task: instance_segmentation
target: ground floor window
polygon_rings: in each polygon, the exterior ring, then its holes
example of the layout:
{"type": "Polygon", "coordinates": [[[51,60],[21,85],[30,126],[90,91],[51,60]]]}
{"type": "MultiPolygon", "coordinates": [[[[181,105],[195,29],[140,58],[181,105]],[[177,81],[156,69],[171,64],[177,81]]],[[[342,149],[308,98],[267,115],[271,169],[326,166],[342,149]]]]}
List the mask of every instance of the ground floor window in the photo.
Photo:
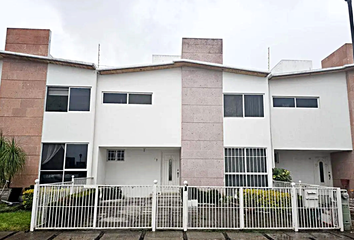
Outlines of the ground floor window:
{"type": "Polygon", "coordinates": [[[40,183],[49,183],[65,181],[70,181],[73,174],[77,178],[87,176],[87,160],[88,144],[83,144],[49,143],[42,143],[42,153],[40,173],[40,183]]]}
{"type": "Polygon", "coordinates": [[[267,159],[266,152],[266,148],[225,148],[225,180],[226,186],[238,186],[242,187],[246,186],[251,187],[264,187],[268,186],[267,159]]]}

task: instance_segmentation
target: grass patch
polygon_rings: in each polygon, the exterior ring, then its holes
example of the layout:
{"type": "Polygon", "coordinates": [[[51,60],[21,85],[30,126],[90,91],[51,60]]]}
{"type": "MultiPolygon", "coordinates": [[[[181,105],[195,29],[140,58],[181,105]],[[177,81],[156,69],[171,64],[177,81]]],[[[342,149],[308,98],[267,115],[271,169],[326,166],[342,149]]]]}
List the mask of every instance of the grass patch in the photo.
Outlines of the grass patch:
{"type": "Polygon", "coordinates": [[[12,212],[6,212],[0,213],[0,231],[24,231],[29,230],[30,226],[31,215],[31,211],[19,210],[20,211],[12,212]]]}

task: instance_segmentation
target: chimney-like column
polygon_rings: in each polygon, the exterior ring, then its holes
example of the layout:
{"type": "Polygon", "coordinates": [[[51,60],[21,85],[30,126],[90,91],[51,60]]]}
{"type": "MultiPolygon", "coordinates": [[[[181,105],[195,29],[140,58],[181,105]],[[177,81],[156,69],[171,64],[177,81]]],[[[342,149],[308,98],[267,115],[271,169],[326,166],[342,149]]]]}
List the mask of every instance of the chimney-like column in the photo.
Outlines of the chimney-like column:
{"type": "MultiPolygon", "coordinates": [[[[0,86],[0,129],[7,138],[15,137],[16,142],[23,148],[27,155],[27,158],[24,170],[12,180],[11,187],[24,187],[33,185],[38,176],[38,171],[40,159],[42,128],[44,109],[44,102],[46,89],[47,67],[47,63],[39,63],[31,61],[20,60],[5,58],[3,62],[0,86]]],[[[15,29],[11,28],[7,30],[5,50],[15,52],[46,56],[49,54],[50,30],[24,29],[15,29]]]]}
{"type": "MultiPolygon", "coordinates": [[[[215,71],[196,68],[182,67],[182,127],[181,160],[181,182],[187,180],[189,185],[210,186],[222,186],[224,183],[224,154],[223,131],[223,73],[220,71],[215,71]]],[[[223,60],[222,49],[222,39],[193,39],[189,38],[182,40],[182,59],[188,59],[222,64],[223,60]]]]}

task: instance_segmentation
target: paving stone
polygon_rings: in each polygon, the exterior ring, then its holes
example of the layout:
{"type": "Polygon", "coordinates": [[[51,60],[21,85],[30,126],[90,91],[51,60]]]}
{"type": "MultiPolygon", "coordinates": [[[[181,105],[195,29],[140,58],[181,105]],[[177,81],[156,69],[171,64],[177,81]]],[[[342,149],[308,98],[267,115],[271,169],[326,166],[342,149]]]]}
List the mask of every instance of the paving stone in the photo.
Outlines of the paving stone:
{"type": "Polygon", "coordinates": [[[145,240],[159,240],[164,239],[175,240],[179,240],[183,239],[183,232],[181,231],[158,231],[156,232],[146,232],[144,239],[145,240]]]}
{"type": "Polygon", "coordinates": [[[291,237],[291,239],[309,239],[311,236],[313,239],[313,236],[308,233],[302,232],[286,232],[285,234],[291,237]]]}
{"type": "Polygon", "coordinates": [[[274,240],[292,240],[295,239],[285,233],[266,233],[267,237],[268,236],[274,240]]]}
{"type": "Polygon", "coordinates": [[[267,239],[266,237],[259,233],[253,233],[235,232],[227,232],[228,237],[232,240],[236,239],[239,240],[246,240],[250,239],[255,240],[263,240],[267,239]]]}
{"type": "Polygon", "coordinates": [[[99,236],[100,232],[98,231],[71,231],[69,232],[64,232],[60,233],[57,237],[54,238],[54,240],[93,240],[95,239],[99,236]]]}
{"type": "Polygon", "coordinates": [[[49,231],[38,231],[34,232],[19,232],[5,239],[8,240],[46,240],[53,236],[53,235],[58,234],[57,232],[49,231]]]}
{"type": "Polygon", "coordinates": [[[187,234],[188,240],[199,240],[203,239],[204,240],[223,240],[225,239],[223,234],[220,232],[206,232],[202,231],[198,232],[194,231],[187,231],[187,234]]]}
{"type": "Polygon", "coordinates": [[[0,239],[2,239],[11,234],[12,233],[14,232],[8,231],[0,231],[0,239]]]}
{"type": "Polygon", "coordinates": [[[124,240],[139,240],[141,235],[141,232],[139,231],[123,231],[117,230],[119,231],[105,232],[104,234],[100,240],[117,240],[115,239],[124,240]]]}
{"type": "Polygon", "coordinates": [[[332,234],[328,232],[311,232],[310,235],[311,235],[316,239],[343,239],[342,237],[332,234]]]}
{"type": "Polygon", "coordinates": [[[340,235],[348,237],[354,239],[354,232],[352,231],[347,231],[339,233],[340,235]]]}

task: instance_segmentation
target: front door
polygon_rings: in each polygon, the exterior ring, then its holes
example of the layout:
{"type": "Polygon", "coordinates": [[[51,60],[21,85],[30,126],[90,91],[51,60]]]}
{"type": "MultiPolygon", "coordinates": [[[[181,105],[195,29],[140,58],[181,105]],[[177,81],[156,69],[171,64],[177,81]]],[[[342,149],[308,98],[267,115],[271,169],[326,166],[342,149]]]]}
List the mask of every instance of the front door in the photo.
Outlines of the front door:
{"type": "Polygon", "coordinates": [[[169,153],[165,152],[167,153],[163,153],[162,170],[162,185],[179,185],[179,180],[180,176],[179,169],[179,154],[177,153],[169,153]]]}
{"type": "Polygon", "coordinates": [[[315,160],[315,183],[319,185],[328,186],[332,186],[332,178],[330,162],[328,157],[316,157],[315,160]]]}

